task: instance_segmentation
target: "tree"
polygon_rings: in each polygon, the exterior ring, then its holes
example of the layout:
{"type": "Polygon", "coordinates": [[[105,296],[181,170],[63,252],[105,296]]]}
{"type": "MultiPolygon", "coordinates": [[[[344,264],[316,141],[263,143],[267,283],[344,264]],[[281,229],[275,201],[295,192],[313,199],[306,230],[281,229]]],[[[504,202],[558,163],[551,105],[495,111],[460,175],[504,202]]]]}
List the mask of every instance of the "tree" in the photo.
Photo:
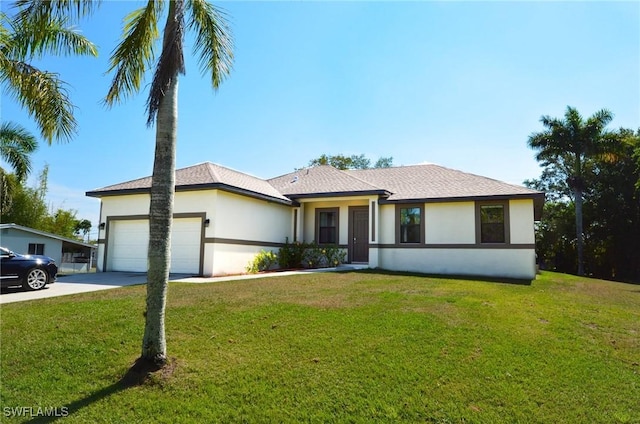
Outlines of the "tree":
{"type": "Polygon", "coordinates": [[[72,22],[69,13],[75,9],[78,18],[92,11],[97,2],[77,0],[73,2],[60,0],[47,2],[32,0],[19,0],[15,5],[17,12],[14,18],[10,19],[6,14],[0,12],[0,81],[3,90],[16,100],[30,115],[38,126],[42,137],[50,144],[53,140],[68,141],[76,131],[77,123],[73,115],[74,106],[69,98],[65,84],[57,74],[38,69],[32,62],[47,54],[56,55],[86,55],[97,56],[97,49],[92,43],[70,26],[72,22]]]}
{"type": "Polygon", "coordinates": [[[23,181],[31,171],[31,167],[30,154],[37,150],[37,142],[34,136],[30,134],[27,130],[17,124],[9,122],[5,122],[0,125],[0,157],[13,168],[15,175],[19,181],[23,181]]]}
{"type": "Polygon", "coordinates": [[[212,86],[215,90],[230,72],[233,58],[230,30],[222,12],[204,0],[178,0],[167,2],[149,0],[145,6],[134,11],[125,18],[122,40],[111,55],[109,72],[115,72],[113,80],[105,100],[108,107],[120,102],[126,97],[139,91],[146,69],[155,69],[147,101],[147,126],[156,125],[156,144],[151,187],[149,221],[150,227],[145,324],[141,356],[137,363],[162,368],[167,362],[164,318],[170,263],[170,242],[175,184],[175,152],[177,140],[178,98],[178,77],[185,72],[183,53],[183,37],[185,30],[189,29],[195,32],[194,52],[199,58],[202,73],[210,73],[212,86]],[[161,51],[158,61],[154,64],[154,44],[159,37],[158,24],[160,16],[168,4],[161,51]]]}
{"type": "MultiPolygon", "coordinates": [[[[69,98],[63,81],[59,79],[57,74],[38,69],[32,62],[46,54],[59,55],[75,54],[97,56],[97,50],[95,46],[69,26],[71,22],[68,12],[75,10],[78,18],[91,11],[97,2],[78,0],[71,2],[53,0],[48,2],[29,0],[20,0],[15,3],[16,15],[11,19],[4,13],[0,12],[0,83],[2,90],[11,96],[34,118],[43,138],[50,144],[55,139],[67,141],[75,131],[77,124],[73,116],[74,107],[69,98]]],[[[14,195],[13,191],[27,176],[31,169],[30,156],[37,148],[36,138],[20,125],[12,122],[3,122],[0,126],[0,157],[12,167],[17,178],[17,183],[6,176],[9,175],[1,169],[0,182],[2,194],[2,210],[5,211],[14,195]]]]}
{"type": "Polygon", "coordinates": [[[575,218],[577,261],[577,275],[584,275],[583,199],[583,193],[586,187],[586,175],[592,171],[589,167],[589,159],[602,156],[617,151],[612,138],[608,137],[605,128],[613,117],[612,113],[605,109],[600,110],[585,121],[575,108],[567,107],[564,119],[552,118],[548,116],[542,116],[540,120],[546,129],[542,132],[532,134],[528,139],[528,143],[531,148],[537,151],[536,158],[546,168],[550,168],[564,179],[571,192],[575,205],[575,218]]]}
{"type": "MultiPolygon", "coordinates": [[[[308,165],[310,167],[321,165],[329,165],[341,170],[354,169],[368,169],[372,167],[370,159],[366,158],[364,154],[347,156],[341,154],[335,155],[330,155],[322,154],[321,156],[310,161],[308,165]]],[[[393,159],[392,157],[380,157],[374,165],[373,168],[382,168],[391,167],[393,159]]]]}
{"type": "Polygon", "coordinates": [[[88,241],[88,235],[91,230],[92,226],[92,224],[89,220],[85,219],[78,221],[77,222],[74,228],[74,234],[78,235],[82,234],[82,239],[88,241]]]}
{"type": "MultiPolygon", "coordinates": [[[[617,138],[621,149],[617,152],[615,162],[606,156],[589,159],[588,167],[594,171],[586,175],[586,188],[584,194],[583,233],[586,241],[584,250],[585,262],[585,274],[600,278],[632,282],[640,282],[640,188],[636,184],[640,176],[640,169],[635,162],[634,153],[640,145],[640,133],[625,129],[621,129],[608,135],[617,138]]],[[[557,175],[545,168],[539,180],[524,182],[530,187],[545,191],[547,198],[541,220],[536,227],[536,248],[541,267],[562,272],[574,272],[577,259],[575,237],[575,208],[568,187],[557,175]]]]}

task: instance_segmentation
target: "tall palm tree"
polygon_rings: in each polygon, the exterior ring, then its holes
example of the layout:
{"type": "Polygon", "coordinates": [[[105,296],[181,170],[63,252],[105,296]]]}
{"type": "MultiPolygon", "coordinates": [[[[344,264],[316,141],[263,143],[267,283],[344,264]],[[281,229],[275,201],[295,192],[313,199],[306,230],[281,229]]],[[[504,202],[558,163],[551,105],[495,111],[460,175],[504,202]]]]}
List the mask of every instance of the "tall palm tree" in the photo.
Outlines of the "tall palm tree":
{"type": "Polygon", "coordinates": [[[199,57],[201,72],[210,73],[212,86],[215,90],[230,72],[233,58],[231,33],[223,13],[204,0],[187,0],[157,1],[149,0],[144,7],[134,11],[125,18],[123,37],[111,56],[109,72],[116,72],[105,100],[106,104],[110,106],[139,91],[146,69],[155,68],[147,102],[147,126],[156,125],[156,141],[149,212],[150,234],[148,253],[148,264],[145,331],[142,346],[141,362],[161,367],[167,362],[164,316],[170,263],[170,237],[172,224],[175,181],[175,155],[177,139],[178,99],[178,77],[185,72],[183,52],[183,38],[185,30],[195,31],[194,53],[199,57]],[[157,63],[153,64],[155,43],[159,38],[158,21],[168,5],[160,56],[157,63]]]}
{"type": "Polygon", "coordinates": [[[609,137],[605,129],[613,118],[612,113],[605,109],[596,112],[585,121],[576,109],[568,106],[563,119],[552,118],[548,116],[542,116],[540,120],[546,130],[538,133],[534,133],[528,138],[528,143],[531,148],[537,151],[536,159],[544,166],[553,166],[559,173],[565,177],[567,185],[572,192],[575,205],[575,211],[577,259],[577,275],[584,275],[584,266],[583,255],[584,247],[583,224],[583,196],[586,185],[587,164],[589,159],[613,153],[616,151],[614,143],[615,138],[609,137]]]}

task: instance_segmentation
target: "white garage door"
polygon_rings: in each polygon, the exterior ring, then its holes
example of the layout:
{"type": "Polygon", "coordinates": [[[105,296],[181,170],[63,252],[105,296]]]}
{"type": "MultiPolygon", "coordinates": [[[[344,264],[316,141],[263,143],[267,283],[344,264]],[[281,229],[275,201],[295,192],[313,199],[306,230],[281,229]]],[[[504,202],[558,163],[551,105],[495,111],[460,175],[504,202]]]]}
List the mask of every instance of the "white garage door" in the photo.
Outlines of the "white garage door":
{"type": "MultiPolygon", "coordinates": [[[[107,271],[147,272],[147,253],[149,238],[149,225],[147,220],[117,220],[110,222],[107,271]]],[[[171,252],[171,273],[181,273],[198,274],[200,266],[201,218],[178,218],[173,221],[171,252]]]]}

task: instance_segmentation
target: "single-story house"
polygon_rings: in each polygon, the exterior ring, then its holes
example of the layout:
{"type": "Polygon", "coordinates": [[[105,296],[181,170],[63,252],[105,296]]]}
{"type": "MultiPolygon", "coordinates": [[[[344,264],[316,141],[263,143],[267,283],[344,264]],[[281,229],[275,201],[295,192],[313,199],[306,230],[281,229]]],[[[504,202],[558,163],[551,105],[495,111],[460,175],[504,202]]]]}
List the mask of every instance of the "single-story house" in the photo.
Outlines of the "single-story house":
{"type": "MultiPolygon", "coordinates": [[[[247,265],[261,249],[276,250],[287,242],[312,242],[337,245],[346,250],[348,262],[368,264],[370,268],[438,274],[470,275],[533,280],[536,274],[534,224],[540,217],[544,200],[542,192],[431,164],[362,170],[341,170],[324,165],[304,169],[266,180],[208,162],[176,170],[176,190],[172,236],[171,272],[208,276],[242,273],[247,265]]],[[[146,271],[151,176],[90,191],[87,195],[101,199],[101,213],[97,260],[98,271],[146,271]]]]}
{"type": "Polygon", "coordinates": [[[59,267],[64,263],[72,263],[77,261],[83,263],[90,264],[84,268],[90,268],[95,246],[81,241],[67,238],[46,232],[19,225],[12,223],[0,224],[0,245],[16,253],[23,254],[42,255],[50,257],[55,260],[59,267]]]}

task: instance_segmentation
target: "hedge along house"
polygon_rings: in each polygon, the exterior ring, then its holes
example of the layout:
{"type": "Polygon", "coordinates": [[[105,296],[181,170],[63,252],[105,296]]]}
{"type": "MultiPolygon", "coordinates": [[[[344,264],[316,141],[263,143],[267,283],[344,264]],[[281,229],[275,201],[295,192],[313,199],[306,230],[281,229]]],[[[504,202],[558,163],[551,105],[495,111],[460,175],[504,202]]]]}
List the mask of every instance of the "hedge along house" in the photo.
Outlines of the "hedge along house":
{"type": "MultiPolygon", "coordinates": [[[[329,166],[320,166],[299,170],[267,181],[211,163],[176,170],[176,192],[172,238],[172,272],[182,272],[206,276],[241,273],[249,261],[262,249],[276,250],[286,242],[315,242],[319,244],[338,245],[347,251],[348,262],[368,264],[370,268],[438,274],[468,275],[523,279],[535,279],[535,252],[534,221],[539,218],[544,200],[544,193],[435,165],[420,165],[377,169],[341,171],[329,166]]],[[[101,198],[101,219],[97,265],[100,271],[146,271],[150,177],[90,191],[87,195],[101,198]]]]}

